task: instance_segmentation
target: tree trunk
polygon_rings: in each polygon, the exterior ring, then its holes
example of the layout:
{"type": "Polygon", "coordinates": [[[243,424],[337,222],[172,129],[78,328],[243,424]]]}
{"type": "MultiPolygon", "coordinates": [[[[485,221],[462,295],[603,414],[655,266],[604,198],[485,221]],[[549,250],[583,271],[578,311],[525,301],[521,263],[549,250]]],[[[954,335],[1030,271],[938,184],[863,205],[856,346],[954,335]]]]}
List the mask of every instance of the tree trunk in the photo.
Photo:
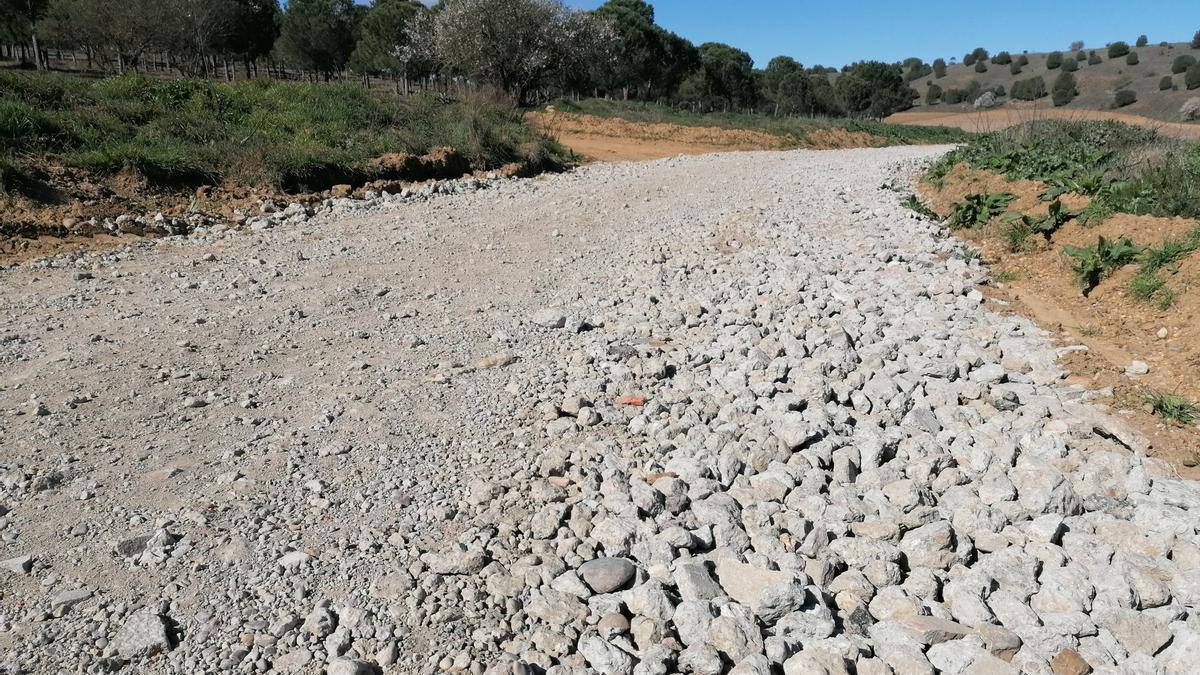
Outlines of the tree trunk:
{"type": "Polygon", "coordinates": [[[35,69],[40,71],[45,69],[36,31],[37,30],[31,31],[31,37],[32,47],[34,54],[35,69]]]}

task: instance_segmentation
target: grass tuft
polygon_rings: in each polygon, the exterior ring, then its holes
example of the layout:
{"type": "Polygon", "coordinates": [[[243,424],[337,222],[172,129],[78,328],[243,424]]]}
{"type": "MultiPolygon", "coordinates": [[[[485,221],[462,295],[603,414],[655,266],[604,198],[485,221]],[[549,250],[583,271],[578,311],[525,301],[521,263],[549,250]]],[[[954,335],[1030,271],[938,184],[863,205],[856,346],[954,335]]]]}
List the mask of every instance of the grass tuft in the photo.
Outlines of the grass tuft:
{"type": "Polygon", "coordinates": [[[1193,423],[1200,415],[1200,407],[1195,402],[1178,395],[1152,391],[1148,391],[1146,395],[1146,401],[1155,414],[1170,422],[1183,425],[1193,423]]]}

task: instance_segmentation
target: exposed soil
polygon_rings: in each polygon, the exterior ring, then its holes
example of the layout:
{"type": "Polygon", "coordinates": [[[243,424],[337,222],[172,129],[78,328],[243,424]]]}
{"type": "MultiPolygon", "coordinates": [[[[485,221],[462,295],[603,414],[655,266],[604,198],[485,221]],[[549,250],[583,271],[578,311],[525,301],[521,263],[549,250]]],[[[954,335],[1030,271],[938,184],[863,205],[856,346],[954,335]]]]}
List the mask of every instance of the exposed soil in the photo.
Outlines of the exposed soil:
{"type": "MultiPolygon", "coordinates": [[[[1071,381],[1093,389],[1113,391],[1103,400],[1119,409],[1154,442],[1156,456],[1173,461],[1185,475],[1200,477],[1200,470],[1183,466],[1200,452],[1200,428],[1167,424],[1150,412],[1144,400],[1147,390],[1178,394],[1191,399],[1200,399],[1200,293],[1194,288],[1200,280],[1200,256],[1187,257],[1175,272],[1162,271],[1177,300],[1164,311],[1129,294],[1129,282],[1137,271],[1136,265],[1119,270],[1085,297],[1075,280],[1063,246],[1093,246],[1099,237],[1113,238],[1127,236],[1140,246],[1157,246],[1169,238],[1182,238],[1198,222],[1179,218],[1159,218],[1121,214],[1089,228],[1073,220],[1060,229],[1048,243],[1031,237],[1029,250],[1013,253],[1001,236],[1000,216],[987,226],[958,232],[982,253],[1004,281],[986,290],[989,295],[1030,317],[1057,336],[1061,346],[1087,345],[1088,351],[1068,351],[1063,362],[1075,374],[1071,381]],[[1132,377],[1124,372],[1133,360],[1145,361],[1152,369],[1148,375],[1132,377]],[[1157,337],[1165,327],[1167,338],[1157,337]]],[[[924,182],[919,188],[924,202],[942,216],[967,195],[984,192],[1008,192],[1019,196],[1009,210],[1037,215],[1047,210],[1040,198],[1047,186],[1036,181],[1007,181],[1003,176],[958,165],[946,178],[941,189],[924,182]]],[[[1069,194],[1062,199],[1072,209],[1087,205],[1087,198],[1069,194]]]]}
{"type": "Polygon", "coordinates": [[[855,132],[839,129],[822,129],[811,132],[802,140],[786,138],[760,131],[711,127],[700,127],[662,123],[640,123],[622,119],[558,112],[531,112],[526,116],[542,130],[587,159],[595,161],[638,161],[682,155],[694,155],[719,152],[769,150],[793,148],[838,149],[865,147],[881,147],[887,144],[886,139],[866,132],[855,132]]]}
{"type": "Polygon", "coordinates": [[[886,121],[891,123],[921,126],[950,126],[977,133],[993,132],[1035,120],[1050,119],[1075,121],[1096,120],[1111,120],[1153,129],[1164,135],[1184,139],[1200,139],[1200,125],[1169,122],[1133,114],[1109,111],[1054,108],[1047,108],[1043,106],[1013,107],[983,111],[906,111],[888,117],[886,121]]]}

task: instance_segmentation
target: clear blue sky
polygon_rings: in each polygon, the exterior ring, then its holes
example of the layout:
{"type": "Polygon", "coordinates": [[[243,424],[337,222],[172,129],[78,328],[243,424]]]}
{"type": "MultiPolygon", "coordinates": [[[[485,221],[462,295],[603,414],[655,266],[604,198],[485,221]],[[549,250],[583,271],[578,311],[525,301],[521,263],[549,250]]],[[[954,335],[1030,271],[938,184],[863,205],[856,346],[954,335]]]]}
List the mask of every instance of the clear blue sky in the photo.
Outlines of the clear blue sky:
{"type": "MultiPolygon", "coordinates": [[[[1200,0],[841,0],[818,2],[807,0],[649,0],[656,10],[656,22],[698,44],[709,41],[724,42],[748,51],[761,68],[775,55],[790,55],[806,65],[840,66],[851,61],[870,59],[896,61],[915,55],[929,62],[938,57],[959,57],[976,47],[1014,52],[1065,49],[1076,39],[1096,48],[1117,40],[1132,42],[1145,33],[1153,44],[1164,40],[1175,42],[1188,41],[1200,27],[1200,0]]],[[[599,6],[604,0],[566,0],[574,6],[589,9],[599,6]]]]}

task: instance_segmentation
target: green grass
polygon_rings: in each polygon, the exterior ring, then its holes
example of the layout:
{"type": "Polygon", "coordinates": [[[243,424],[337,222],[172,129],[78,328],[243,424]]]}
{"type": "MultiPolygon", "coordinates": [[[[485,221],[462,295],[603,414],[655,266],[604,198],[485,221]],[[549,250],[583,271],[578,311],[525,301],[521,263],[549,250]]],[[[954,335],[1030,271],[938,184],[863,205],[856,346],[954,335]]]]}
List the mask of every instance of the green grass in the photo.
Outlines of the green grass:
{"type": "Polygon", "coordinates": [[[387,153],[424,153],[434,147],[449,146],[463,154],[477,168],[495,168],[514,161],[541,167],[564,163],[569,153],[527,125],[517,110],[479,101],[455,101],[423,96],[396,98],[372,93],[354,84],[305,84],[262,81],[222,84],[199,80],[158,81],[133,75],[92,81],[64,75],[0,74],[0,144],[10,166],[0,165],[0,178],[8,190],[13,176],[40,159],[101,173],[132,169],[159,186],[185,186],[229,179],[243,184],[292,190],[319,189],[335,183],[370,179],[369,159],[387,153]]]}
{"type": "Polygon", "coordinates": [[[789,143],[802,145],[810,132],[825,130],[840,130],[871,133],[882,138],[889,145],[935,144],[964,142],[974,135],[956,128],[901,125],[861,120],[797,117],[777,117],[767,114],[723,113],[708,113],[700,114],[659,104],[599,99],[586,99],[579,101],[561,100],[554,104],[556,111],[622,119],[643,123],[668,123],[677,125],[756,130],[782,137],[789,143]]]}
{"type": "Polygon", "coordinates": [[[1146,249],[1143,253],[1139,272],[1130,282],[1129,290],[1132,297],[1141,301],[1154,304],[1156,308],[1164,311],[1174,304],[1176,297],[1175,291],[1168,285],[1162,274],[1164,272],[1174,273],[1178,271],[1177,263],[1200,248],[1200,227],[1191,229],[1182,239],[1169,239],[1158,247],[1146,249]]]}
{"type": "Polygon", "coordinates": [[[1200,407],[1196,403],[1181,396],[1153,391],[1146,393],[1146,401],[1155,414],[1171,422],[1179,424],[1189,424],[1197,420],[1200,415],[1200,407]]]}
{"type": "Polygon", "coordinates": [[[1044,120],[1019,125],[997,133],[976,136],[962,147],[939,160],[926,175],[926,180],[938,184],[957,163],[965,163],[974,168],[1000,173],[1010,180],[1025,179],[1045,182],[1049,186],[1043,198],[1050,202],[1068,191],[1093,196],[1093,203],[1079,217],[1086,223],[1096,223],[1115,213],[1162,216],[1200,217],[1200,144],[1161,137],[1155,131],[1111,121],[1076,122],[1044,120]]]}

